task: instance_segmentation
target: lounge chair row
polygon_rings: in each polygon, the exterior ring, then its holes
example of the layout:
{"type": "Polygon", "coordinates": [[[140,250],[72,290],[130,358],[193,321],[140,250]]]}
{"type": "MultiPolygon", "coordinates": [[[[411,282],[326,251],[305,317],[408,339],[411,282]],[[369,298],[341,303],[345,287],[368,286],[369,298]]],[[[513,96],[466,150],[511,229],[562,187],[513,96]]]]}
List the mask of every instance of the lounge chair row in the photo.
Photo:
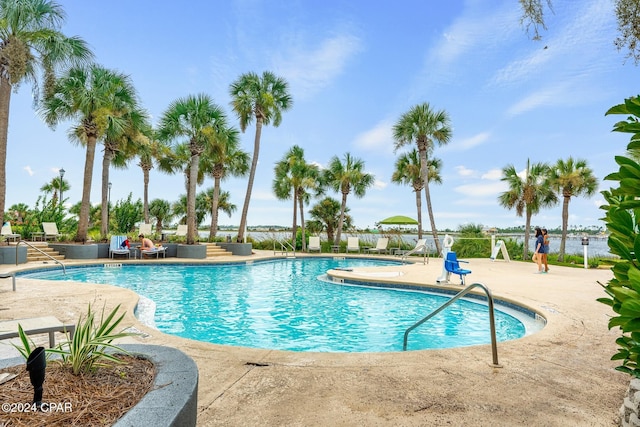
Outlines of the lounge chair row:
{"type": "MultiPolygon", "coordinates": [[[[371,248],[367,247],[361,248],[358,237],[348,237],[347,240],[346,252],[356,252],[360,253],[363,248],[365,253],[389,253],[389,238],[385,237],[381,237],[377,239],[376,246],[371,248]]],[[[424,254],[428,249],[426,243],[426,239],[419,239],[414,248],[408,251],[404,251],[403,253],[396,253],[398,256],[405,253],[410,254],[424,254]]],[[[316,251],[321,252],[320,237],[318,236],[310,236],[309,239],[308,252],[316,251]]]]}
{"type": "MultiPolygon", "coordinates": [[[[43,232],[33,232],[32,235],[33,240],[41,240],[45,241],[51,239],[55,240],[62,235],[58,231],[56,223],[50,222],[43,222],[42,224],[43,232]]],[[[21,234],[13,233],[10,222],[5,222],[0,230],[0,234],[5,240],[10,241],[16,241],[21,239],[21,234]]]]}

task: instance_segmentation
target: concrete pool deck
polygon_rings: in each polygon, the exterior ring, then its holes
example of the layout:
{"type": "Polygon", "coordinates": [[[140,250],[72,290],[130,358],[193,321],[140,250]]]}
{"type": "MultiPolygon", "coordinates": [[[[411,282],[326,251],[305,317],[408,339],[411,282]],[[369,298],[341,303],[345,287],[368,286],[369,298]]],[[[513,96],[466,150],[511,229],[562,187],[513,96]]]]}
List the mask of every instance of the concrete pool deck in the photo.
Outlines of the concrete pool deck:
{"type": "MultiPolygon", "coordinates": [[[[548,323],[542,331],[521,339],[497,344],[500,368],[491,367],[491,345],[452,349],[386,353],[301,353],[243,348],[202,343],[163,334],[140,323],[133,314],[137,299],[132,291],[111,286],[46,281],[17,278],[17,292],[11,292],[11,279],[0,280],[0,320],[53,315],[65,323],[76,321],[91,302],[98,309],[105,303],[108,309],[120,303],[128,311],[124,322],[148,335],[126,341],[177,347],[193,358],[199,369],[198,426],[441,426],[617,426],[618,411],[629,383],[629,377],[612,369],[619,364],[609,359],[616,351],[617,331],[608,331],[607,323],[612,311],[595,299],[605,295],[598,282],[605,284],[612,276],[611,271],[551,266],[550,274],[534,274],[536,266],[530,263],[470,259],[467,284],[479,282],[491,289],[494,297],[519,302],[546,316],[548,323]]],[[[442,270],[442,260],[431,259],[429,265],[415,264],[343,271],[338,274],[358,279],[434,285],[442,270]]],[[[222,257],[218,261],[236,261],[272,257],[273,251],[257,251],[250,257],[222,257]]],[[[463,289],[455,276],[448,288],[463,289]]],[[[0,272],[12,271],[10,267],[2,266],[0,272]]],[[[0,342],[0,358],[6,345],[0,342]]]]}

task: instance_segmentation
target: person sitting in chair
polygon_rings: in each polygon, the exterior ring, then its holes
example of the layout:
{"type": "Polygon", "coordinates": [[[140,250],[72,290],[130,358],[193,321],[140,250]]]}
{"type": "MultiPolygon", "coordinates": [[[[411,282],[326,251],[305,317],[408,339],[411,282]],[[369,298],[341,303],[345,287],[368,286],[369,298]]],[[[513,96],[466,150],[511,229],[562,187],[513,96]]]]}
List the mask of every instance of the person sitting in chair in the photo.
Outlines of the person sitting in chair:
{"type": "Polygon", "coordinates": [[[140,238],[141,242],[140,250],[154,250],[155,248],[154,244],[153,243],[149,238],[145,238],[144,234],[140,234],[138,237],[140,238]]]}

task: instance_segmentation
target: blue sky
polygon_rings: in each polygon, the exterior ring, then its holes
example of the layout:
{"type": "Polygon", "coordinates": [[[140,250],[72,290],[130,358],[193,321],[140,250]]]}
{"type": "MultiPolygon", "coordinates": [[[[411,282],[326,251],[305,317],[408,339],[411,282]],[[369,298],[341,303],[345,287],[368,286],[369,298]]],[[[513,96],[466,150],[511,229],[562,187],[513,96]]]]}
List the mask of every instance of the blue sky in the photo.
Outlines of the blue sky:
{"type": "MultiPolygon", "coordinates": [[[[542,41],[531,41],[519,24],[520,12],[517,0],[480,0],[371,2],[246,0],[224,2],[112,1],[107,4],[77,0],[60,1],[68,16],[62,31],[83,37],[94,51],[97,63],[130,75],[144,105],[155,122],[174,99],[205,92],[227,111],[231,123],[238,123],[229,105],[228,85],[244,72],[269,70],[288,80],[294,103],[278,128],[268,126],[263,129],[259,164],[247,224],[291,225],[292,202],[276,200],[271,190],[274,164],[295,144],[304,148],[307,160],[325,166],[332,156],[349,153],[365,162],[365,170],[375,176],[375,184],[361,200],[350,194],[348,204],[357,227],[373,227],[376,221],[398,213],[416,218],[415,197],[410,187],[390,183],[395,159],[391,129],[400,116],[414,105],[425,102],[450,114],[454,137],[448,145],[435,148],[434,155],[443,160],[442,184],[430,186],[437,228],[454,228],[470,223],[501,227],[524,225],[524,219],[498,205],[497,196],[507,188],[500,180],[501,169],[509,163],[522,171],[528,160],[550,162],[571,157],[585,159],[606,190],[610,185],[601,179],[615,169],[614,155],[623,154],[629,136],[611,133],[612,125],[622,117],[603,116],[608,108],[639,92],[631,83],[637,80],[638,68],[613,46],[617,28],[611,0],[555,0],[542,41]]],[[[7,178],[7,208],[20,201],[34,207],[41,186],[51,180],[63,166],[72,189],[64,195],[72,205],[81,199],[84,149],[68,142],[68,123],[62,123],[53,130],[46,126],[32,109],[31,88],[24,84],[13,96],[10,115],[7,178]]],[[[133,161],[127,170],[111,169],[111,203],[133,194],[134,200],[143,196],[142,171],[133,161]]],[[[569,226],[600,225],[602,195],[571,199],[569,226]]],[[[172,202],[185,193],[183,175],[165,175],[154,169],[149,182],[150,199],[161,198],[172,202]]],[[[230,192],[238,211],[230,218],[222,214],[220,225],[239,224],[247,179],[228,179],[222,189],[230,192]]],[[[553,228],[561,225],[561,204],[536,214],[531,223],[553,228]]],[[[97,149],[91,199],[99,204],[102,148],[97,149]]],[[[254,126],[241,135],[243,149],[253,152],[254,126]]],[[[426,205],[422,216],[428,229],[426,205]]],[[[199,190],[213,186],[210,179],[199,190]]]]}

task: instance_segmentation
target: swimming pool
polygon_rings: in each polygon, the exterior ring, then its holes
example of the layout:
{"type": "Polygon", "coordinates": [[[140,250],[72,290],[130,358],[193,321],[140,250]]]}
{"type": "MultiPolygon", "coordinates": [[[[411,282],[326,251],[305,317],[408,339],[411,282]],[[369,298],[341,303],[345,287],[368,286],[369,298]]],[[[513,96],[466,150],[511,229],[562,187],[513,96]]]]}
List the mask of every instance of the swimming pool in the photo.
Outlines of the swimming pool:
{"type": "MultiPolygon", "coordinates": [[[[81,282],[110,284],[127,288],[155,302],[154,325],[163,332],[205,342],[249,347],[299,351],[342,352],[372,352],[401,351],[404,331],[451,297],[409,289],[389,289],[377,287],[345,285],[319,280],[328,269],[388,265],[389,261],[347,258],[319,258],[314,257],[231,264],[200,264],[196,265],[174,264],[111,264],[82,267],[68,267],[66,276],[59,270],[42,271],[20,275],[21,277],[54,280],[72,280],[81,282]]],[[[467,300],[460,300],[426,324],[413,331],[409,338],[408,350],[455,347],[490,343],[488,311],[485,305],[467,300]]],[[[496,326],[499,341],[519,338],[527,333],[526,322],[512,310],[497,305],[496,326]]]]}

